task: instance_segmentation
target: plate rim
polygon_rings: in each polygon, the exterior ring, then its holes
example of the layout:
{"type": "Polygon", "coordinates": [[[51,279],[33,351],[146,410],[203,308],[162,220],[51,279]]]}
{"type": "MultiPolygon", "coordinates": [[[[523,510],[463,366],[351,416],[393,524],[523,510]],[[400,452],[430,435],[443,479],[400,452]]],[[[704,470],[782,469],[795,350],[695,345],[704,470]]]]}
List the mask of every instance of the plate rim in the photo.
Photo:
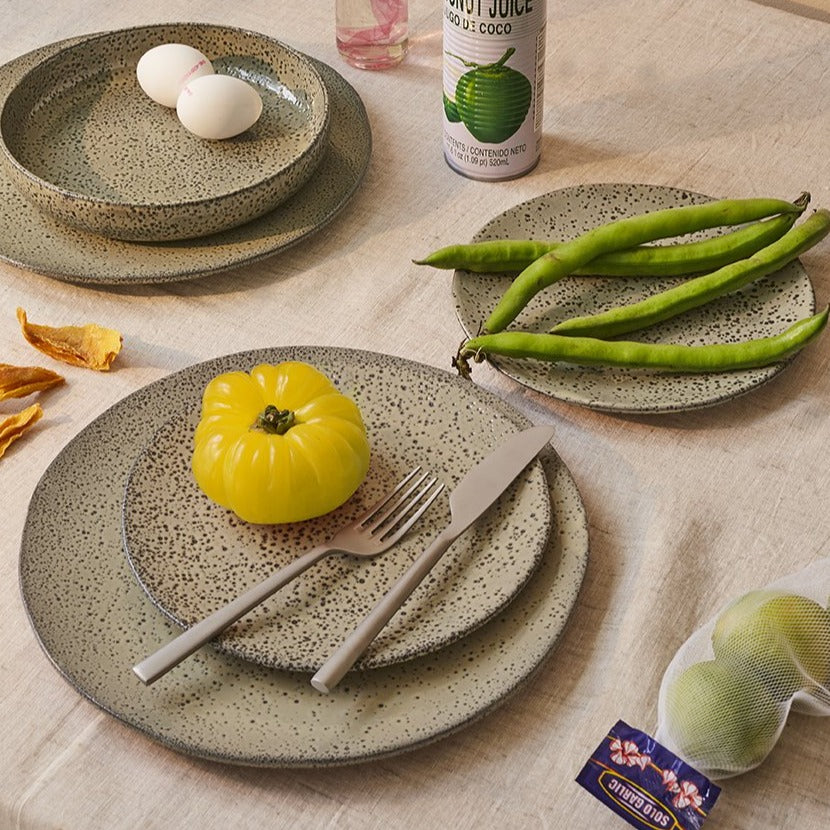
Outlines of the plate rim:
{"type": "MultiPolygon", "coordinates": [[[[81,451],[84,440],[92,440],[105,418],[118,408],[134,406],[152,391],[169,390],[193,367],[188,367],[130,393],[83,428],[51,462],[37,484],[29,504],[20,547],[18,579],[25,612],[39,646],[56,670],[81,696],[126,725],[158,743],[185,755],[230,764],[275,768],[300,768],[341,766],[393,756],[428,745],[478,721],[513,696],[535,676],[556,647],[568,625],[583,584],[589,560],[589,532],[584,503],[571,473],[551,444],[542,459],[550,465],[549,484],[553,496],[555,484],[565,488],[567,497],[576,500],[576,515],[564,514],[573,528],[574,538],[561,545],[549,584],[535,589],[539,597],[527,599],[534,589],[529,585],[504,614],[483,625],[471,638],[494,637],[501,648],[511,632],[524,634],[527,620],[514,621],[510,616],[522,602],[533,603],[527,614],[541,616],[539,641],[532,654],[514,644],[514,657],[529,664],[496,690],[498,677],[484,674],[486,700],[472,706],[464,699],[464,712],[453,720],[420,736],[404,735],[364,751],[353,751],[350,746],[339,752],[305,754],[287,753],[281,744],[267,753],[237,752],[213,749],[181,735],[179,724],[173,732],[156,727],[111,705],[78,677],[78,668],[61,664],[37,623],[35,611],[27,595],[27,551],[32,543],[32,520],[51,478],[73,452],[81,451]]],[[[406,358],[341,347],[291,346],[240,352],[200,363],[233,365],[232,361],[252,361],[256,355],[296,355],[335,350],[356,356],[410,363],[442,376],[446,382],[463,382],[450,373],[406,358]]],[[[529,419],[507,402],[488,391],[471,384],[471,393],[517,419],[517,427],[529,419]]],[[[459,642],[436,654],[418,658],[411,665],[433,663],[437,660],[448,659],[463,646],[459,642]]],[[[235,670],[251,679],[266,670],[220,655],[218,659],[231,662],[235,670]]],[[[433,696],[416,685],[406,691],[410,697],[430,701],[433,696]]],[[[121,549],[109,553],[106,567],[111,570],[124,559],[121,549]]],[[[446,665],[447,685],[456,684],[457,662],[453,660],[446,665]]],[[[296,673],[267,670],[290,683],[296,673]]],[[[363,674],[371,683],[372,675],[400,669],[393,667],[363,674]]],[[[472,662],[464,671],[481,673],[486,671],[472,662]]],[[[353,696],[348,703],[354,708],[362,705],[359,696],[353,696]]],[[[306,682],[299,693],[313,694],[310,684],[306,682]]],[[[122,481],[128,467],[122,464],[119,476],[122,481]]],[[[149,603],[138,585],[133,588],[149,603]]],[[[156,427],[164,421],[156,416],[156,427]]],[[[117,515],[109,521],[119,522],[117,515]]]]}

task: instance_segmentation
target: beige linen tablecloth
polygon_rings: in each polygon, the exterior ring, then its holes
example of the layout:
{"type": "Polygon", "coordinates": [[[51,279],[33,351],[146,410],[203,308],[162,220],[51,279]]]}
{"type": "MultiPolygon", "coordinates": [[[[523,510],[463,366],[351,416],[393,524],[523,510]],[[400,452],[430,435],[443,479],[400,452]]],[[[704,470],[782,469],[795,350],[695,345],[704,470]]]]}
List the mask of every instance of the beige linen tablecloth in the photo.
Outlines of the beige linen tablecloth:
{"type": "MultiPolygon", "coordinates": [[[[590,526],[590,559],[581,595],[558,647],[526,687],[486,718],[428,747],[387,760],[325,770],[254,770],[195,760],[158,745],[85,701],[53,669],[29,626],[17,583],[18,554],[28,501],[42,473],[69,440],[112,404],[144,385],[206,358],[259,347],[306,344],[370,349],[446,368],[462,334],[454,313],[449,274],[420,270],[409,261],[437,246],[468,239],[490,218],[522,200],[562,187],[593,182],[638,182],[674,186],[719,196],[793,196],[807,188],[815,205],[830,206],[830,31],[820,3],[811,18],[742,0],[557,0],[549,1],[543,154],[538,168],[522,179],[488,185],[451,173],[441,154],[441,12],[438,0],[410,2],[411,52],[402,66],[387,73],[365,73],[343,64],[335,49],[333,3],[148,1],[137,3],[2,0],[0,61],[65,37],[150,22],[193,20],[224,23],[268,33],[335,67],[361,94],[373,129],[374,153],[363,187],[331,227],[278,256],[219,275],[165,287],[103,288],[74,286],[0,263],[0,361],[25,365],[44,361],[20,337],[14,309],[21,305],[35,322],[58,324],[97,321],[124,333],[124,349],[109,375],[66,367],[67,385],[44,399],[44,420],[0,460],[0,598],[1,654],[0,828],[531,828],[620,827],[624,824],[573,782],[578,770],[616,719],[653,730],[660,677],[679,645],[729,599],[830,555],[827,462],[830,347],[827,335],[768,385],[729,403],[685,414],[633,417],[603,414],[528,393],[484,365],[475,371],[474,381],[506,398],[533,421],[556,425],[555,445],[580,487],[590,526]]],[[[830,720],[792,716],[774,752],[758,770],[727,781],[708,828],[827,828],[830,720]]],[[[830,246],[826,243],[803,256],[821,307],[830,301],[830,246]]]]}

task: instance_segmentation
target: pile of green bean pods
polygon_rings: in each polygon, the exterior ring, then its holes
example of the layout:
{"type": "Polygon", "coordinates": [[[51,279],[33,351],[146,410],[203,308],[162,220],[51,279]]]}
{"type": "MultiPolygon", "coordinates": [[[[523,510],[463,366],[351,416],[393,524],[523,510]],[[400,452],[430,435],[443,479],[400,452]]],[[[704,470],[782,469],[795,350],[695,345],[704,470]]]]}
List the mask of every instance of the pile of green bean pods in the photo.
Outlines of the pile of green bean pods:
{"type": "Polygon", "coordinates": [[[461,344],[453,362],[460,374],[470,375],[470,360],[479,361],[491,355],[595,365],[637,367],[684,372],[726,371],[770,365],[793,355],[821,333],[827,324],[828,309],[799,321],[781,334],[752,340],[698,346],[646,343],[612,338],[656,324],[736,290],[783,267],[830,234],[830,211],[820,208],[799,225],[797,221],[809,202],[808,192],[792,202],[776,199],[726,199],[647,212],[600,225],[569,241],[553,242],[502,240],[444,247],[415,264],[482,272],[519,271],[484,324],[482,332],[461,344]],[[507,330],[534,296],[549,285],[572,274],[593,274],[607,276],[670,276],[701,274],[637,303],[562,321],[547,333],[507,330]],[[724,226],[740,226],[735,230],[702,241],[655,245],[648,243],[724,226]]]}

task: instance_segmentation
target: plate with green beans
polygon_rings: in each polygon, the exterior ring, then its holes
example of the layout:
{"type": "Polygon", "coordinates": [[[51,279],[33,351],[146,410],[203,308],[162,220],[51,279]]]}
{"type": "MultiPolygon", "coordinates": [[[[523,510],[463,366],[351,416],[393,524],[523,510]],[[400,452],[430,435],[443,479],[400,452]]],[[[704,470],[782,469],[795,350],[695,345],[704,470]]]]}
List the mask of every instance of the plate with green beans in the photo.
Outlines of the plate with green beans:
{"type": "Polygon", "coordinates": [[[489,221],[468,244],[443,248],[417,263],[455,270],[452,285],[457,315],[468,337],[455,358],[460,372],[475,372],[475,363],[484,360],[519,383],[557,399],[603,411],[645,413],[681,411],[714,405],[752,390],[777,375],[806,343],[818,336],[827,321],[827,313],[817,314],[814,288],[798,256],[830,232],[830,212],[808,209],[809,193],[796,198],[720,200],[701,194],[664,186],[635,184],[594,184],[561,189],[521,203],[489,221]]]}

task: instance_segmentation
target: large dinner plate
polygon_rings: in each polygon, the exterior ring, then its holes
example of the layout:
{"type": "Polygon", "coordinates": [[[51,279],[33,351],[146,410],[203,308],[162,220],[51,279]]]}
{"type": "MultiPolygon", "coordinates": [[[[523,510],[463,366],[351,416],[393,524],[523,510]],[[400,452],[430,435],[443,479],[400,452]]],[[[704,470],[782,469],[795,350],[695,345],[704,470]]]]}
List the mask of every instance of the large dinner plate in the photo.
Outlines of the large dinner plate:
{"type": "MultiPolygon", "coordinates": [[[[0,164],[0,259],[60,280],[79,283],[126,285],[160,283],[191,279],[255,261],[285,249],[324,227],[348,204],[362,181],[371,156],[371,133],[365,108],[353,87],[331,67],[312,59],[326,86],[329,98],[330,116],[327,148],[308,183],[274,210],[239,227],[197,239],[154,243],[118,241],[69,227],[34,207],[18,190],[5,171],[5,166],[0,164]]],[[[85,39],[76,38],[42,47],[0,67],[0,101],[4,98],[23,74],[64,47],[85,39]]]]}
{"type": "MultiPolygon", "coordinates": [[[[480,718],[528,680],[556,644],[575,603],[588,558],[586,514],[571,474],[551,447],[540,456],[548,481],[554,526],[540,565],[524,590],[498,615],[466,637],[438,651],[393,666],[350,673],[330,695],[321,695],[310,686],[308,674],[267,668],[206,647],[148,688],[134,676],[131,666],[180,629],[158,611],[135,580],[121,546],[121,501],[130,468],[156,432],[201,389],[204,368],[200,365],[171,375],[128,396],[87,426],[65,447],[45,472],[31,499],[21,544],[20,577],[23,600],[37,637],[53,664],[80,693],[117,718],[178,751],[226,762],[271,766],[333,765],[386,756],[433,741],[480,718]]],[[[459,400],[471,399],[521,428],[527,420],[494,395],[441,371],[367,353],[351,353],[363,357],[374,373],[393,375],[414,370],[430,380],[425,392],[443,385],[457,390],[459,400]]],[[[258,362],[298,359],[314,363],[340,351],[301,347],[258,351],[211,361],[212,370],[221,371],[258,362]]],[[[464,432],[462,418],[455,429],[464,432]]]]}
{"type": "MultiPolygon", "coordinates": [[[[159,607],[182,626],[191,626],[317,544],[326,543],[342,525],[351,524],[418,464],[452,489],[470,468],[516,430],[512,420],[484,406],[470,390],[434,381],[434,373],[404,364],[394,373],[386,360],[336,351],[319,355],[313,363],[357,403],[367,427],[371,453],[368,476],[352,498],[335,511],[317,519],[282,525],[250,525],[208,499],[195,483],[190,465],[201,400],[198,393],[187,401],[191,414],[175,418],[161,428],[138,458],[128,480],[124,505],[124,545],[136,576],[159,607]]],[[[370,646],[358,665],[363,668],[390,664],[440,648],[470,631],[498,612],[520,591],[540,562],[550,530],[550,499],[541,466],[531,465],[469,531],[463,533],[370,646]]],[[[371,559],[334,555],[311,567],[226,632],[219,641],[220,647],[237,656],[283,669],[316,671],[451,518],[446,490],[410,533],[388,552],[371,559]]],[[[198,373],[203,389],[215,374],[214,363],[206,363],[198,373]]]]}
{"type": "MultiPolygon", "coordinates": [[[[762,368],[728,372],[696,374],[671,373],[652,370],[581,366],[493,356],[489,360],[495,368],[525,386],[564,401],[604,411],[644,413],[679,411],[714,405],[754,389],[779,373],[789,361],[762,368]]],[[[674,342],[692,345],[742,340],[773,335],[816,310],[812,283],[802,265],[797,261],[739,291],[628,337],[648,342],[674,342]]],[[[512,207],[486,224],[474,237],[474,241],[511,238],[570,239],[597,225],[626,216],[667,207],[711,201],[709,196],[669,187],[638,184],[597,184],[564,188],[512,207]]],[[[560,320],[633,302],[677,284],[685,278],[609,278],[569,276],[538,293],[511,327],[543,333],[560,320]]],[[[452,281],[457,315],[468,336],[475,336],[515,275],[456,272],[452,281]]],[[[693,234],[690,238],[704,238],[721,230],[693,234]]]]}

